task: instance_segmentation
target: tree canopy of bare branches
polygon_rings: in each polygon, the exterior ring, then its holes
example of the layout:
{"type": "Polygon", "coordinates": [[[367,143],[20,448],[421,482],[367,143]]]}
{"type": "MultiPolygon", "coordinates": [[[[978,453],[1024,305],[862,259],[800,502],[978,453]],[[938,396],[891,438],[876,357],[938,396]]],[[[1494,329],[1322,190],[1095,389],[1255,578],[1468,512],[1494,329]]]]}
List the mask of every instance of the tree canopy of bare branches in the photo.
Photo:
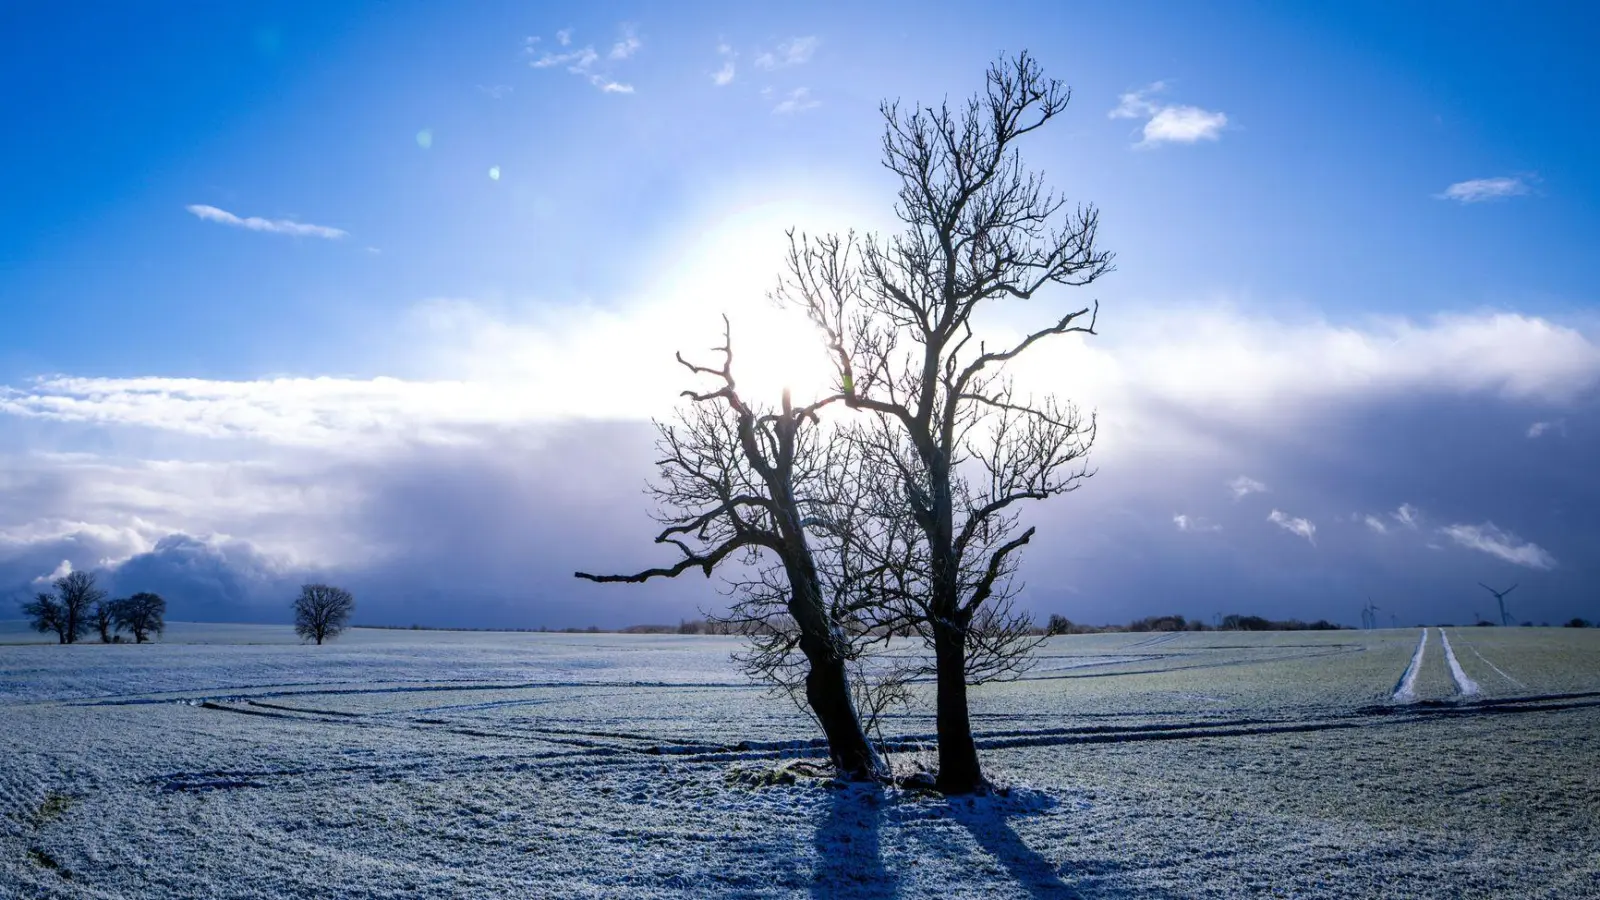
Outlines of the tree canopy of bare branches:
{"type": "MultiPolygon", "coordinates": [[[[89,629],[93,609],[104,601],[106,593],[95,586],[95,574],[85,571],[74,571],[53,581],[55,592],[54,600],[59,608],[60,626],[58,632],[62,643],[74,643],[89,629]]],[[[41,594],[35,601],[40,602],[49,595],[41,594]]]]}
{"type": "Polygon", "coordinates": [[[116,637],[117,629],[115,611],[115,601],[102,598],[94,604],[91,610],[91,618],[102,643],[111,643],[116,637]]]}
{"type": "Polygon", "coordinates": [[[164,633],[166,601],[158,595],[150,592],[140,592],[114,602],[112,611],[117,627],[129,631],[137,643],[144,643],[154,634],[164,633]]]}
{"type": "Polygon", "coordinates": [[[698,569],[708,576],[729,558],[756,567],[755,577],[734,581],[734,610],[721,622],[751,638],[754,650],[743,658],[748,671],[803,690],[805,705],[823,729],[836,770],[851,778],[877,778],[884,769],[862,726],[852,690],[850,666],[856,659],[849,622],[838,617],[839,607],[830,603],[808,528],[809,507],[816,507],[840,445],[823,430],[817,413],[831,398],[796,408],[785,390],[779,409],[760,408],[742,396],[735,382],[733,342],[726,321],[719,365],[707,366],[677,358],[693,375],[710,381],[709,390],[682,392],[690,402],[673,424],[658,423],[658,476],[651,488],[663,529],[654,540],[675,547],[680,557],[674,564],[627,575],[574,574],[596,582],[639,582],[698,569]]]}
{"type": "Polygon", "coordinates": [[[61,644],[69,643],[69,628],[65,609],[53,593],[47,592],[39,592],[31,599],[22,603],[22,611],[34,629],[41,633],[55,632],[61,644]]]}
{"type": "Polygon", "coordinates": [[[322,584],[308,584],[302,586],[300,594],[294,602],[295,631],[303,640],[314,640],[317,645],[340,634],[347,626],[355,604],[353,596],[349,591],[338,587],[322,584]]]}
{"type": "Polygon", "coordinates": [[[968,717],[967,683],[1014,672],[1026,630],[1009,608],[1019,552],[1036,532],[1019,524],[1020,504],[1071,492],[1089,473],[1082,462],[1094,439],[1095,423],[1053,397],[1021,397],[1005,373],[1005,365],[1036,346],[1065,334],[1094,334],[1098,305],[1053,311],[1039,327],[994,347],[975,334],[974,317],[992,301],[1036,301],[1047,288],[1085,286],[1110,270],[1112,257],[1095,246],[1099,213],[1091,206],[1071,207],[1022,164],[1017,143],[1064,111],[1071,94],[1025,53],[990,67],[985,90],[960,108],[884,105],[883,163],[900,183],[894,211],[904,227],[895,235],[791,235],[787,274],[775,294],[780,301],[804,310],[823,333],[846,406],[869,414],[867,458],[895,486],[919,536],[914,567],[890,596],[931,643],[937,685],[938,785],[949,793],[971,792],[984,784],[968,717]]]}

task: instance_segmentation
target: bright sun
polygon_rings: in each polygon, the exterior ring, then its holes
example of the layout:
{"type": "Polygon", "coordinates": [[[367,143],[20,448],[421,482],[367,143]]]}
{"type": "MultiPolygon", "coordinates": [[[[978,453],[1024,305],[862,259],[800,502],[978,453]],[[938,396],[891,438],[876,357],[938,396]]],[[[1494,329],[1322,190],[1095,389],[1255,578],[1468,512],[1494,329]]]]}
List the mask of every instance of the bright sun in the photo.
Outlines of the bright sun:
{"type": "Polygon", "coordinates": [[[734,338],[734,374],[742,394],[748,403],[770,406],[779,405],[783,389],[790,389],[795,405],[803,405],[825,396],[834,382],[833,371],[815,328],[797,311],[779,310],[764,302],[760,307],[751,306],[730,315],[734,338]]]}

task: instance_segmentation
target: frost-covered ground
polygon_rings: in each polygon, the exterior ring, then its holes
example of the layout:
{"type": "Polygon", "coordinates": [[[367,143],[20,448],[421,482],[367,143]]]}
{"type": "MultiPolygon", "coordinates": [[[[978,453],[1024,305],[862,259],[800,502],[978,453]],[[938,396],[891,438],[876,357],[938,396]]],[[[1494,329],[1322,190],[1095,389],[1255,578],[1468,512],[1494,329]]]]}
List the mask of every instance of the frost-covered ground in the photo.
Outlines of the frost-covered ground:
{"type": "MultiPolygon", "coordinates": [[[[353,631],[328,647],[301,646],[285,627],[173,625],[162,644],[52,646],[0,622],[0,897],[1047,897],[1600,897],[1600,632],[1551,629],[1445,629],[1334,633],[1106,635],[1055,638],[1028,679],[974,691],[975,721],[990,774],[1011,786],[1008,795],[969,800],[774,777],[786,760],[815,753],[807,721],[746,683],[728,661],[732,638],[353,631]]],[[[932,736],[929,710],[918,707],[885,723],[885,736],[909,745],[932,736]]]]}

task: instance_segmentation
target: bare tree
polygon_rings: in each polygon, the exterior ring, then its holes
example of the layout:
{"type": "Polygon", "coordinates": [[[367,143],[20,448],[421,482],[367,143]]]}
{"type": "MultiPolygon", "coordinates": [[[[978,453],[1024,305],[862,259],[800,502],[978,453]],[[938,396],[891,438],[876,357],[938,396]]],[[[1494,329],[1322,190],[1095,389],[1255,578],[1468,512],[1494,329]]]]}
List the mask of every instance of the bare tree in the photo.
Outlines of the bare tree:
{"type": "Polygon", "coordinates": [[[113,605],[113,613],[117,627],[128,630],[134,637],[136,643],[145,643],[152,634],[164,633],[164,616],[166,609],[166,601],[156,593],[140,592],[129,597],[115,601],[113,605]]]}
{"type": "Polygon", "coordinates": [[[94,604],[90,612],[91,618],[102,643],[111,643],[118,639],[116,633],[118,629],[115,612],[116,606],[120,601],[102,598],[94,604]]]}
{"type": "Polygon", "coordinates": [[[42,634],[52,632],[57,634],[59,643],[64,644],[68,643],[68,628],[66,611],[54,594],[47,592],[40,592],[31,600],[23,603],[22,610],[33,628],[42,634]]]}
{"type": "Polygon", "coordinates": [[[106,592],[95,587],[95,574],[84,571],[75,571],[55,580],[54,585],[64,614],[66,643],[74,643],[90,626],[92,610],[106,599],[106,592]]]}
{"type": "Polygon", "coordinates": [[[905,112],[895,103],[884,103],[883,163],[901,182],[895,212],[905,228],[894,236],[791,236],[788,273],[775,295],[805,311],[823,332],[847,406],[872,414],[874,455],[899,483],[923,544],[923,576],[902,599],[917,614],[932,649],[938,689],[939,788],[954,793],[974,791],[984,784],[970,725],[966,695],[975,656],[986,659],[978,675],[1004,674],[1027,647],[1008,611],[1018,552],[1035,533],[1018,522],[1018,504],[1071,491],[1090,472],[1079,463],[1093,442],[1094,423],[1052,398],[1020,397],[1003,371],[1006,364],[1041,342],[1068,333],[1094,333],[1096,305],[1052,314],[1047,324],[995,349],[974,335],[973,318],[990,301],[1033,298],[1047,286],[1085,286],[1110,270],[1111,254],[1096,249],[1097,211],[1091,206],[1072,209],[1021,163],[1015,144],[1064,110],[1071,94],[1025,53],[990,67],[986,90],[957,111],[947,104],[905,112]]]}
{"type": "Polygon", "coordinates": [[[294,603],[295,631],[303,639],[314,640],[318,646],[326,640],[338,636],[347,626],[355,605],[353,596],[348,590],[323,584],[308,584],[302,586],[301,593],[294,603]]]}
{"type": "MultiPolygon", "coordinates": [[[[829,428],[817,446],[802,446],[800,455],[806,473],[803,526],[807,529],[819,590],[833,634],[833,643],[846,668],[851,698],[863,730],[882,741],[881,724],[885,711],[908,701],[911,681],[924,671],[917,660],[891,651],[890,643],[897,625],[905,625],[883,601],[893,585],[913,569],[906,555],[914,546],[906,541],[908,518],[896,506],[885,507],[877,490],[881,485],[866,477],[860,442],[849,429],[829,428]]],[[[802,650],[804,632],[786,608],[791,595],[783,566],[775,564],[758,568],[748,577],[733,579],[729,609],[710,618],[724,630],[747,636],[749,648],[735,657],[752,677],[768,682],[816,718],[805,698],[809,664],[802,650]]]]}
{"type": "MultiPolygon", "coordinates": [[[[658,423],[658,480],[650,489],[660,508],[657,519],[664,525],[655,542],[673,545],[682,557],[673,565],[626,575],[575,574],[599,582],[642,582],[699,568],[707,576],[729,558],[758,565],[763,558],[772,562],[756,579],[735,584],[747,612],[761,609],[761,616],[737,613],[721,623],[751,636],[758,651],[745,659],[747,670],[770,674],[772,661],[797,662],[788,652],[799,648],[804,670],[792,683],[804,685],[805,706],[821,725],[836,769],[849,778],[880,778],[884,766],[863,731],[849,681],[852,655],[847,624],[832,617],[806,523],[805,508],[829,464],[834,445],[824,433],[817,413],[836,397],[795,408],[786,390],[779,410],[758,409],[738,392],[733,372],[734,351],[726,320],[720,366],[710,367],[677,360],[696,376],[710,378],[714,386],[705,392],[684,391],[691,405],[680,412],[676,424],[658,423]]],[[[801,665],[786,667],[785,672],[801,673],[801,665]]]]}

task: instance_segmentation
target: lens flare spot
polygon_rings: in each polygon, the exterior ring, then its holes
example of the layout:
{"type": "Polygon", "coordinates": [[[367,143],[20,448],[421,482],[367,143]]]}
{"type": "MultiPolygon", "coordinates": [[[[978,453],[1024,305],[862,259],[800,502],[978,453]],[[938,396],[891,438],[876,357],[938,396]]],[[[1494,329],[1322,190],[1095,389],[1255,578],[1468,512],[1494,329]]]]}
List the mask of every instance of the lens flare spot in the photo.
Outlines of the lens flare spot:
{"type": "Polygon", "coordinates": [[[418,146],[425,150],[429,149],[433,142],[433,135],[430,129],[423,129],[416,134],[415,140],[418,146]]]}
{"type": "Polygon", "coordinates": [[[491,166],[488,171],[488,177],[492,180],[498,181],[501,176],[501,170],[499,166],[491,166]]]}

